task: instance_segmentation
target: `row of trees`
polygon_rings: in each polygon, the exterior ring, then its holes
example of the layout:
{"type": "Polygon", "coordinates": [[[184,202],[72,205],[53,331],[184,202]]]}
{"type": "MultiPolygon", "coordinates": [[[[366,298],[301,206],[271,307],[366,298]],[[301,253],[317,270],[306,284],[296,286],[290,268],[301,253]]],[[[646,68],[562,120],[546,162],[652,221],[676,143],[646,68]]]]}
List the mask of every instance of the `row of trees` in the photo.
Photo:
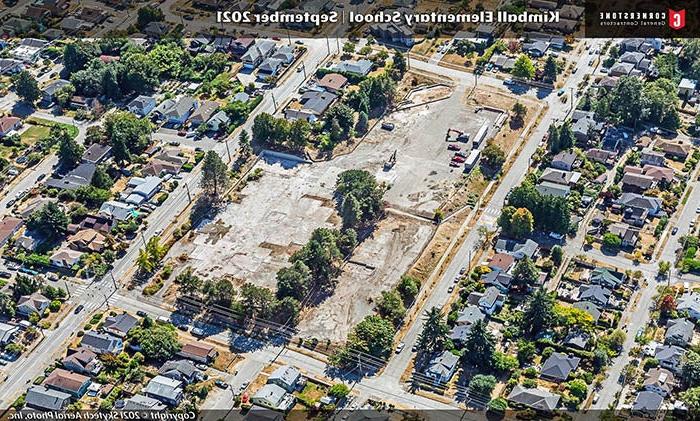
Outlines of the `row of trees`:
{"type": "Polygon", "coordinates": [[[568,120],[559,126],[553,124],[549,126],[547,143],[549,149],[552,154],[556,154],[563,150],[571,149],[575,144],[576,140],[572,128],[571,121],[568,120]]]}
{"type": "Polygon", "coordinates": [[[252,129],[252,136],[254,141],[273,146],[282,147],[295,151],[302,151],[309,141],[312,128],[310,124],[304,119],[300,119],[290,122],[284,118],[276,118],[267,113],[261,113],[255,117],[252,129]]]}
{"type": "MultiPolygon", "coordinates": [[[[499,217],[499,224],[502,223],[507,226],[506,222],[511,222],[513,213],[509,218],[507,212],[511,212],[513,208],[523,208],[528,209],[534,219],[534,228],[543,231],[549,231],[561,234],[565,234],[569,231],[571,214],[566,198],[549,195],[543,195],[538,192],[531,180],[526,180],[519,186],[512,189],[508,201],[508,207],[504,208],[503,212],[507,215],[499,217]]],[[[528,228],[519,224],[516,231],[528,228]]]]}

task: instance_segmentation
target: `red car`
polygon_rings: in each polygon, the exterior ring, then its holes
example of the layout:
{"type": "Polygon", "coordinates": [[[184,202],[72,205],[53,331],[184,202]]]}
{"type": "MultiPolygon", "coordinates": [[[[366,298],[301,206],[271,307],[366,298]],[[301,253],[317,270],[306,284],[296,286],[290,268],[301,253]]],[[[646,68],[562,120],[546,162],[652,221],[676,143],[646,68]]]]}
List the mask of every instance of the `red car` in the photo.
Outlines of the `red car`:
{"type": "Polygon", "coordinates": [[[456,152],[454,156],[457,157],[466,158],[467,156],[467,155],[461,152],[456,152]]]}
{"type": "Polygon", "coordinates": [[[458,151],[461,149],[460,146],[459,146],[455,144],[449,144],[447,148],[449,149],[447,150],[458,151]]]}
{"type": "Polygon", "coordinates": [[[452,162],[462,163],[465,162],[465,158],[464,158],[460,156],[455,156],[452,158],[452,162]]]}

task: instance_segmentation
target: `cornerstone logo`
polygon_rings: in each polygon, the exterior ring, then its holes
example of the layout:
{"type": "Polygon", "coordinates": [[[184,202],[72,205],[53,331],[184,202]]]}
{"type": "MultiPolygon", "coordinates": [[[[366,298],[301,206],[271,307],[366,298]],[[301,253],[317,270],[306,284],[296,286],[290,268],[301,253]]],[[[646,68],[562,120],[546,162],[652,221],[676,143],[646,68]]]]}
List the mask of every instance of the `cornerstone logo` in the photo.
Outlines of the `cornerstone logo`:
{"type": "Polygon", "coordinates": [[[668,23],[669,27],[675,30],[679,30],[685,26],[685,9],[678,11],[673,10],[669,8],[668,15],[668,23]]]}

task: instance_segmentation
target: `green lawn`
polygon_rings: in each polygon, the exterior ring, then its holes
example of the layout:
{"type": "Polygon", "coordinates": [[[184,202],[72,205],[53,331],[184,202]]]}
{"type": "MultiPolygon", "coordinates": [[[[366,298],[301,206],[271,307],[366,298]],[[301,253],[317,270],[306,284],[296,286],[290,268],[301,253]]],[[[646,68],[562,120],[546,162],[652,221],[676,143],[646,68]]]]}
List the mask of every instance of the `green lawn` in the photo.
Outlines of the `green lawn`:
{"type": "Polygon", "coordinates": [[[50,131],[50,127],[37,125],[31,125],[26,131],[21,134],[21,139],[23,143],[29,146],[33,145],[40,140],[47,137],[50,131]]]}
{"type": "Polygon", "coordinates": [[[44,119],[34,117],[30,117],[27,121],[27,123],[33,124],[37,126],[41,126],[45,127],[49,129],[54,126],[58,126],[67,129],[69,133],[73,138],[77,137],[79,131],[77,127],[73,125],[62,123],[60,123],[44,119]]]}

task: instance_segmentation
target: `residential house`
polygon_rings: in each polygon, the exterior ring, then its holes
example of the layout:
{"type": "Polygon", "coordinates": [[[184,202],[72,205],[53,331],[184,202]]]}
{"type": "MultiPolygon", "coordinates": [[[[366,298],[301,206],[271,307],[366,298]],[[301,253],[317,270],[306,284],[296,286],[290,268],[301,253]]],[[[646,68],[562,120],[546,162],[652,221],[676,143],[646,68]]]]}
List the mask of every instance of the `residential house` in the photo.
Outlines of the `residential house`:
{"type": "Polygon", "coordinates": [[[181,381],[158,375],[149,381],[145,388],[141,391],[147,396],[156,399],[170,406],[175,406],[179,405],[183,398],[184,394],[181,381]]]}
{"type": "Polygon", "coordinates": [[[608,126],[605,130],[601,142],[601,147],[605,150],[617,152],[620,148],[622,144],[627,144],[630,138],[628,133],[624,130],[615,126],[608,126]]]}
{"type": "Polygon", "coordinates": [[[0,223],[0,247],[4,246],[10,238],[12,238],[23,225],[23,220],[21,219],[9,216],[5,216],[0,223]]]}
{"type": "Polygon", "coordinates": [[[554,411],[557,407],[561,396],[544,389],[538,388],[527,388],[519,384],[512,389],[507,399],[510,403],[540,411],[554,411]]]}
{"type": "MultiPolygon", "coordinates": [[[[287,45],[285,45],[278,48],[271,58],[276,60],[280,60],[283,65],[287,65],[291,64],[294,60],[295,56],[294,47],[287,45]]],[[[262,69],[262,63],[261,66],[262,69]]]]}
{"type": "Polygon", "coordinates": [[[501,253],[496,253],[491,259],[488,265],[489,268],[494,271],[508,272],[514,266],[515,258],[511,254],[501,253]]]}
{"type": "Polygon", "coordinates": [[[169,109],[164,112],[163,115],[168,124],[181,125],[185,123],[193,112],[198,107],[198,103],[196,99],[188,96],[183,96],[169,109]]]}
{"type": "Polygon", "coordinates": [[[428,364],[428,366],[424,373],[424,374],[432,379],[435,384],[443,384],[449,382],[457,369],[459,364],[459,357],[449,351],[446,350],[441,353],[434,356],[428,364]]]}
{"type": "Polygon", "coordinates": [[[13,75],[18,73],[24,70],[24,66],[23,62],[19,60],[11,59],[0,58],[0,75],[13,75]]]}
{"type": "Polygon", "coordinates": [[[684,78],[680,82],[678,88],[678,97],[682,99],[688,100],[692,98],[695,94],[696,89],[697,85],[697,80],[684,78]]]}
{"type": "Polygon", "coordinates": [[[623,223],[613,223],[608,228],[608,232],[612,234],[617,235],[621,240],[621,244],[623,248],[634,248],[639,240],[640,236],[640,232],[636,229],[627,224],[623,223]]]}
{"type": "Polygon", "coordinates": [[[563,343],[568,346],[573,348],[577,348],[583,350],[587,350],[588,346],[591,336],[584,332],[577,330],[572,330],[566,337],[563,343]]]}
{"type": "Polygon", "coordinates": [[[67,175],[62,178],[51,178],[45,183],[49,187],[64,190],[76,190],[82,187],[90,185],[95,172],[96,172],[96,165],[93,163],[82,163],[70,171],[67,175]]]}
{"type": "Polygon", "coordinates": [[[257,67],[267,58],[271,56],[275,51],[276,45],[274,41],[262,39],[257,39],[253,45],[249,47],[245,53],[241,57],[244,68],[253,69],[257,67]]]}
{"type": "Polygon", "coordinates": [[[269,77],[273,77],[277,75],[283,64],[283,60],[277,58],[271,57],[264,60],[258,67],[258,71],[257,76],[259,80],[264,80],[269,77]]]}
{"type": "Polygon", "coordinates": [[[513,280],[513,276],[508,273],[500,271],[491,271],[481,276],[480,281],[487,287],[492,286],[498,289],[502,294],[507,294],[510,289],[513,280]]]}
{"type": "Polygon", "coordinates": [[[663,184],[668,185],[672,182],[675,176],[675,172],[673,168],[665,167],[660,167],[652,165],[645,165],[642,169],[643,174],[653,178],[655,182],[663,184]]]}
{"type": "Polygon", "coordinates": [[[324,76],[318,81],[318,86],[324,89],[329,92],[336,94],[339,94],[347,84],[348,82],[347,78],[341,74],[335,73],[329,73],[324,76]]]}
{"type": "Polygon", "coordinates": [[[285,110],[285,117],[290,120],[304,119],[310,122],[313,122],[319,119],[322,115],[338,97],[336,94],[328,92],[306,91],[298,101],[293,101],[285,110]]]}
{"type": "Polygon", "coordinates": [[[127,105],[127,109],[134,114],[143,118],[156,108],[156,100],[154,97],[142,95],[139,95],[127,105]]]}
{"type": "Polygon", "coordinates": [[[55,95],[57,91],[65,86],[70,85],[70,81],[60,79],[53,81],[49,82],[42,90],[42,100],[45,104],[49,105],[53,103],[55,99],[55,95]]]}
{"type": "Polygon", "coordinates": [[[525,52],[531,56],[536,58],[543,57],[549,49],[550,43],[545,41],[539,40],[534,41],[525,43],[522,44],[522,51],[525,52]]]}
{"type": "Polygon", "coordinates": [[[611,76],[629,76],[635,68],[635,65],[631,63],[624,63],[616,62],[610,69],[608,73],[611,76]]]}
{"type": "Polygon", "coordinates": [[[565,197],[570,193],[571,187],[568,186],[546,181],[538,183],[535,187],[539,194],[544,196],[565,197]]]}
{"type": "Polygon", "coordinates": [[[676,385],[675,377],[672,372],[663,368],[656,367],[649,370],[645,375],[643,386],[644,390],[655,393],[665,398],[670,395],[673,389],[676,385]]]}
{"type": "Polygon", "coordinates": [[[498,311],[503,305],[505,301],[505,297],[496,287],[492,286],[486,289],[481,297],[478,302],[479,307],[485,314],[491,315],[498,311]]]}
{"type": "Polygon", "coordinates": [[[594,324],[597,323],[601,315],[601,311],[597,305],[592,302],[588,301],[580,301],[573,304],[573,307],[584,311],[590,315],[593,319],[594,324]]]}
{"type": "Polygon", "coordinates": [[[216,357],[218,353],[213,346],[201,343],[185,343],[177,355],[194,361],[203,363],[208,364],[212,362],[216,357]]]}
{"type": "Polygon", "coordinates": [[[244,55],[245,55],[248,50],[255,42],[255,38],[249,37],[240,37],[233,40],[229,43],[228,47],[230,51],[233,56],[239,59],[244,55]]]}
{"type": "Polygon", "coordinates": [[[685,292],[679,299],[677,303],[677,312],[686,312],[689,318],[693,320],[700,320],[700,294],[693,292],[685,292]]]}
{"type": "Polygon", "coordinates": [[[227,114],[223,111],[218,111],[209,119],[207,123],[209,130],[214,131],[212,132],[217,132],[229,125],[230,119],[227,114]]]}
{"type": "Polygon", "coordinates": [[[107,245],[107,237],[100,232],[94,229],[83,229],[74,234],[69,236],[67,240],[71,248],[81,251],[101,253],[107,245]]]}
{"type": "Polygon", "coordinates": [[[100,333],[92,330],[84,333],[81,342],[81,346],[86,348],[100,355],[103,354],[111,354],[116,355],[122,352],[124,347],[122,339],[106,333],[100,333]]]}
{"type": "Polygon", "coordinates": [[[681,367],[683,358],[686,352],[684,349],[675,345],[664,345],[656,348],[655,351],[654,358],[658,360],[661,367],[670,370],[675,373],[677,373],[681,367]]]}
{"type": "Polygon", "coordinates": [[[458,315],[455,324],[458,326],[464,326],[471,325],[475,323],[480,320],[484,320],[486,316],[478,306],[469,305],[462,309],[463,310],[458,311],[458,315]]]}
{"type": "Polygon", "coordinates": [[[643,227],[649,215],[649,213],[647,209],[631,206],[629,207],[625,207],[623,213],[623,222],[632,225],[636,227],[643,227]]]}
{"type": "Polygon", "coordinates": [[[582,285],[579,290],[578,301],[590,301],[605,308],[608,304],[612,293],[609,289],[599,286],[601,285],[582,285]]]}
{"type": "Polygon", "coordinates": [[[1,118],[0,119],[0,138],[7,136],[19,129],[22,125],[22,121],[20,118],[12,116],[6,116],[1,118]]]}
{"type": "Polygon", "coordinates": [[[128,399],[124,400],[124,405],[121,409],[124,411],[140,411],[144,410],[153,411],[163,411],[167,409],[167,406],[162,403],[158,400],[143,395],[137,394],[128,399]]]}
{"type": "Polygon", "coordinates": [[[652,217],[660,216],[662,212],[662,203],[659,198],[641,195],[636,193],[626,192],[621,195],[621,196],[617,203],[625,207],[635,207],[644,209],[648,211],[648,215],[652,217]]]}
{"type": "Polygon", "coordinates": [[[638,67],[639,63],[647,56],[643,53],[634,51],[625,52],[619,57],[619,61],[623,63],[629,63],[634,65],[634,67],[638,67]]]}
{"type": "Polygon", "coordinates": [[[581,177],[581,173],[573,171],[566,171],[550,168],[546,168],[542,174],[539,179],[540,182],[545,182],[558,184],[566,186],[573,186],[577,184],[581,177]]]}
{"type": "Polygon", "coordinates": [[[218,102],[212,101],[205,101],[207,100],[201,102],[197,108],[192,114],[190,118],[190,124],[193,126],[198,126],[204,123],[209,120],[214,113],[218,110],[219,106],[218,102]]]}
{"type": "Polygon", "coordinates": [[[692,151],[693,147],[689,144],[682,141],[661,141],[656,144],[656,147],[662,151],[667,157],[676,159],[684,161],[687,157],[692,151]]]}
{"type": "Polygon", "coordinates": [[[155,196],[156,193],[160,191],[162,183],[160,178],[152,176],[148,176],[144,178],[134,177],[129,182],[133,188],[125,199],[126,203],[138,206],[148,201],[155,196]]]}
{"type": "Polygon", "coordinates": [[[677,318],[679,319],[668,320],[666,326],[666,330],[664,342],[669,345],[675,345],[685,347],[689,345],[692,341],[695,327],[691,321],[683,318],[677,318]]]}
{"type": "Polygon", "coordinates": [[[643,149],[640,153],[640,161],[642,165],[652,165],[661,167],[665,166],[665,158],[663,154],[659,153],[647,148],[648,149],[643,149]]]}
{"type": "Polygon", "coordinates": [[[124,313],[107,317],[104,322],[103,328],[106,332],[118,337],[122,338],[126,337],[130,330],[137,326],[140,320],[126,312],[122,312],[124,313]]]}
{"type": "Polygon", "coordinates": [[[107,201],[102,204],[99,211],[99,215],[100,215],[115,221],[124,222],[129,220],[138,215],[136,211],[134,206],[122,202],[116,201],[107,201]]]}
{"type": "Polygon", "coordinates": [[[264,407],[285,412],[292,408],[295,402],[295,397],[287,392],[281,387],[275,384],[266,384],[253,395],[250,399],[251,403],[264,407]]]}
{"type": "Polygon", "coordinates": [[[552,158],[551,167],[561,170],[567,171],[571,171],[574,167],[577,160],[577,155],[573,152],[565,151],[561,151],[552,158]]]}
{"type": "Polygon", "coordinates": [[[182,382],[185,384],[191,384],[199,381],[202,377],[202,373],[198,370],[192,361],[183,359],[184,360],[168,361],[162,365],[158,372],[159,375],[182,382]]]}
{"type": "Polygon", "coordinates": [[[495,248],[496,253],[503,253],[512,255],[516,260],[520,260],[526,257],[533,259],[539,250],[539,244],[531,239],[528,239],[523,242],[500,238],[496,243],[495,248]]]}
{"type": "Polygon", "coordinates": [[[617,271],[606,268],[599,268],[594,269],[591,273],[588,281],[592,284],[596,284],[613,290],[617,288],[625,282],[626,278],[625,274],[617,271]]]}
{"type": "Polygon", "coordinates": [[[90,378],[84,375],[77,373],[73,373],[64,369],[57,368],[50,373],[43,383],[46,386],[51,389],[70,394],[74,399],[80,399],[85,393],[91,382],[90,378]]]}
{"type": "Polygon", "coordinates": [[[62,411],[67,407],[71,399],[71,395],[60,391],[49,389],[43,386],[32,386],[27,391],[25,398],[25,404],[27,408],[44,411],[62,411]]]}
{"type": "Polygon", "coordinates": [[[586,151],[586,156],[593,161],[601,163],[607,166],[611,166],[614,165],[617,154],[616,152],[606,150],[602,149],[593,148],[586,151]]]}
{"type": "Polygon", "coordinates": [[[268,378],[267,383],[276,385],[284,389],[290,393],[294,391],[302,378],[300,371],[293,367],[288,365],[284,365],[277,368],[268,378]]]}
{"type": "Polygon", "coordinates": [[[32,293],[34,294],[21,296],[17,302],[17,313],[28,317],[33,314],[43,315],[44,312],[48,307],[50,303],[50,300],[38,292],[32,293]]]}
{"type": "Polygon", "coordinates": [[[141,171],[142,175],[158,177],[161,177],[167,174],[177,175],[181,171],[183,164],[181,163],[167,161],[159,159],[153,159],[143,167],[141,171]]]}
{"type": "Polygon", "coordinates": [[[99,24],[106,20],[110,15],[104,10],[100,8],[92,7],[83,7],[80,12],[79,18],[83,20],[95,24],[99,24]]]}
{"type": "Polygon", "coordinates": [[[623,191],[631,192],[642,193],[656,185],[655,179],[653,177],[641,174],[637,174],[630,172],[628,172],[623,175],[622,182],[622,187],[623,191]]]}
{"type": "MultiPolygon", "coordinates": [[[[22,38],[20,43],[11,53],[14,58],[26,63],[35,63],[39,57],[41,53],[50,43],[47,41],[34,38],[22,38]]],[[[15,19],[19,24],[22,19],[15,19]]],[[[4,23],[8,26],[9,20],[4,23]]],[[[19,26],[24,26],[20,24],[19,26]]],[[[21,28],[19,28],[22,33],[21,28]]],[[[29,23],[30,27],[31,23],[29,23]]]]}
{"type": "Polygon", "coordinates": [[[71,269],[80,262],[80,259],[83,254],[82,252],[68,248],[63,247],[53,252],[49,259],[52,266],[59,268],[67,269],[71,269]]]}
{"type": "Polygon", "coordinates": [[[108,159],[111,155],[112,150],[111,146],[107,145],[103,145],[98,143],[94,143],[88,147],[83,154],[81,158],[81,162],[85,163],[94,164],[99,164],[103,162],[108,159]]]}
{"type": "Polygon", "coordinates": [[[68,370],[75,372],[93,376],[99,374],[102,368],[102,364],[98,358],[97,354],[89,349],[82,347],[75,350],[69,350],[67,355],[61,362],[63,367],[68,370]]]}
{"type": "Polygon", "coordinates": [[[170,30],[170,26],[168,23],[160,21],[149,22],[142,32],[150,38],[154,38],[157,39],[167,35],[170,30]]]}
{"type": "Polygon", "coordinates": [[[333,70],[337,72],[354,74],[361,76],[365,76],[369,74],[373,67],[373,63],[369,60],[363,59],[361,60],[344,60],[333,66],[331,70],[333,70]]]}
{"type": "Polygon", "coordinates": [[[632,406],[632,413],[634,414],[652,417],[656,417],[663,403],[663,397],[656,393],[648,391],[639,392],[632,406]]]}
{"type": "Polygon", "coordinates": [[[580,363],[580,358],[566,355],[558,352],[553,352],[550,356],[544,363],[541,370],[540,377],[557,382],[561,382],[567,380],[571,372],[575,371],[580,363]]]}
{"type": "Polygon", "coordinates": [[[9,323],[0,322],[0,345],[4,346],[14,341],[16,335],[19,331],[19,326],[15,325],[7,324],[9,323]]]}

